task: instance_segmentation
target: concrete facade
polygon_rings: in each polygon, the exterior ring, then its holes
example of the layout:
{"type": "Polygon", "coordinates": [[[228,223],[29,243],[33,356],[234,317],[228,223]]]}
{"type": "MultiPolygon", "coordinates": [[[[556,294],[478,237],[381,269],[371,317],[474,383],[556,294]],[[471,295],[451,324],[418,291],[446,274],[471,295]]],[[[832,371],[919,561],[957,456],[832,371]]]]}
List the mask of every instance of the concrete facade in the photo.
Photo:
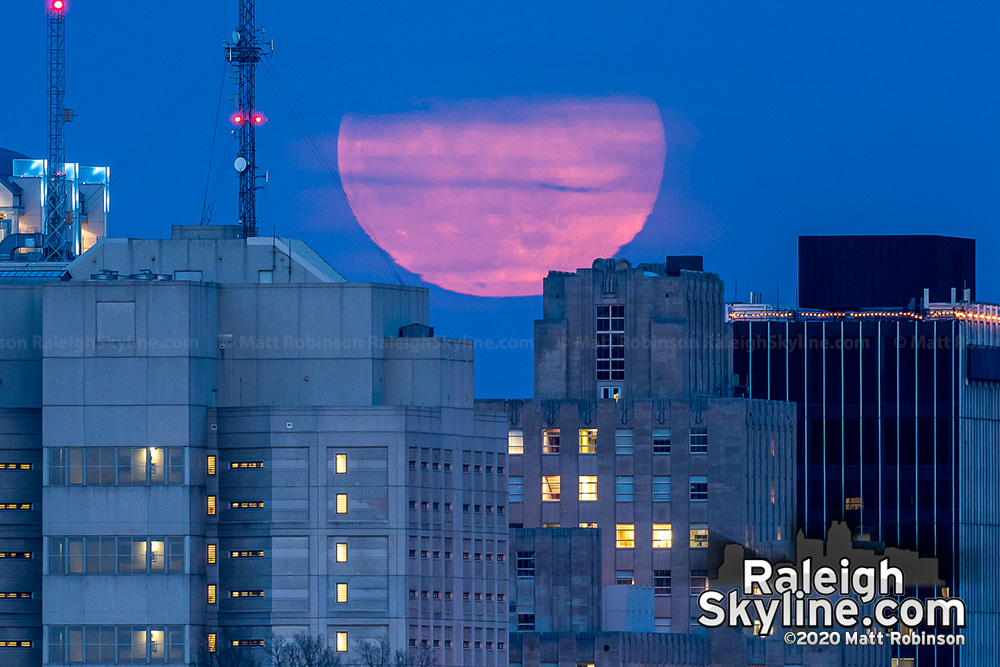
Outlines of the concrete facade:
{"type": "Polygon", "coordinates": [[[11,508],[0,513],[3,530],[0,578],[7,592],[28,592],[28,598],[1,599],[0,643],[0,665],[193,664],[214,640],[256,647],[273,633],[321,635],[349,661],[357,659],[358,641],[388,637],[393,650],[432,652],[438,664],[501,665],[507,662],[506,418],[473,409],[471,343],[446,339],[400,337],[401,331],[427,331],[427,290],[347,282],[303,243],[281,239],[235,240],[228,228],[177,228],[172,241],[103,240],[68,266],[74,280],[0,287],[5,346],[0,353],[0,461],[30,467],[0,470],[0,493],[11,508]]]}
{"type": "Polygon", "coordinates": [[[601,260],[572,274],[551,272],[544,282],[543,318],[535,323],[535,399],[476,402],[480,407],[507,411],[509,426],[511,528],[592,529],[589,558],[600,566],[587,587],[584,573],[575,578],[569,605],[552,606],[548,596],[528,593],[530,583],[518,577],[511,629],[517,629],[511,660],[519,664],[706,664],[711,651],[725,659],[711,664],[751,664],[748,642],[761,640],[740,634],[715,641],[696,624],[696,597],[721,562],[724,545],[734,542],[774,561],[788,559],[792,551],[795,487],[795,435],[793,404],[732,397],[731,329],[726,323],[722,284],[717,275],[701,271],[701,258],[670,258],[664,263],[633,266],[625,259],[601,260]],[[599,625],[580,626],[584,618],[568,610],[586,607],[598,593],[608,603],[599,625]],[[593,638],[571,640],[569,634],[606,632],[611,627],[626,632],[619,638],[595,655],[593,638]],[[618,654],[623,646],[644,647],[635,659],[618,654]],[[656,635],[692,635],[695,639],[661,641],[656,635]],[[624,590],[648,590],[648,602],[624,590]]]}

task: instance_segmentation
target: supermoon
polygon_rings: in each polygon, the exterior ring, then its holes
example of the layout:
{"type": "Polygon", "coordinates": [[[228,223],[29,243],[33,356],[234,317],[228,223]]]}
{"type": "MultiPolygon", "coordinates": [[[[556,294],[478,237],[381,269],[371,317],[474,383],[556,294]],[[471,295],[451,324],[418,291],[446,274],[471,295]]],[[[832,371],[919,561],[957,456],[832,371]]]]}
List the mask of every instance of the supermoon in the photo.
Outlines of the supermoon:
{"type": "Polygon", "coordinates": [[[524,296],[541,294],[543,276],[550,270],[571,270],[590,266],[595,258],[612,256],[641,230],[655,202],[663,174],[666,145],[663,125],[657,104],[644,98],[610,97],[604,98],[508,99],[440,104],[414,112],[374,115],[347,115],[342,120],[338,141],[338,169],[353,212],[372,237],[397,263],[426,281],[452,291],[481,296],[524,296]]]}

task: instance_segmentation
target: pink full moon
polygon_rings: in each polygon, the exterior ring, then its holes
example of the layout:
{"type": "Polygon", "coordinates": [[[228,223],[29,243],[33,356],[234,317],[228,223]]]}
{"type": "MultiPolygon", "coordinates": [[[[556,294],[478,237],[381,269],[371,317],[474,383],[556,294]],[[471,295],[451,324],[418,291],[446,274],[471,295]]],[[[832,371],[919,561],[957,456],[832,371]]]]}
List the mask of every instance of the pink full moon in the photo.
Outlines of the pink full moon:
{"type": "Polygon", "coordinates": [[[338,137],[338,161],[342,182],[354,213],[376,242],[400,264],[426,281],[452,291],[481,296],[523,296],[540,294],[546,272],[589,267],[595,257],[611,257],[641,230],[655,202],[663,174],[666,145],[663,125],[657,104],[644,98],[607,97],[603,98],[508,99],[451,103],[406,113],[344,116],[338,137]]]}

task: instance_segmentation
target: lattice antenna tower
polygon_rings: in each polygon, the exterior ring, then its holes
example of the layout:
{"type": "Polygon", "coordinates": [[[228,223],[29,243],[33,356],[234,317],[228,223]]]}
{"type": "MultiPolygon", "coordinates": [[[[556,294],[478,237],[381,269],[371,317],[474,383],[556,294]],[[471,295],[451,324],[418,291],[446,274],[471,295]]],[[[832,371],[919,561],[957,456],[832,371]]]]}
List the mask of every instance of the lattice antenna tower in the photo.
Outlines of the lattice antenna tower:
{"type": "Polygon", "coordinates": [[[234,164],[239,180],[238,209],[243,238],[258,236],[258,222],[256,214],[256,191],[265,187],[266,176],[261,174],[256,161],[255,130],[267,119],[255,106],[255,72],[257,64],[263,56],[272,54],[270,50],[266,50],[262,32],[255,27],[255,0],[239,0],[238,27],[233,33],[232,41],[225,46],[226,58],[233,68],[238,82],[237,109],[232,117],[239,140],[239,151],[234,164]]]}
{"type": "Polygon", "coordinates": [[[71,225],[67,217],[67,202],[65,140],[65,125],[67,118],[65,103],[65,18],[67,0],[47,0],[48,50],[48,155],[46,187],[43,254],[46,261],[70,261],[75,254],[71,240],[71,225]]]}

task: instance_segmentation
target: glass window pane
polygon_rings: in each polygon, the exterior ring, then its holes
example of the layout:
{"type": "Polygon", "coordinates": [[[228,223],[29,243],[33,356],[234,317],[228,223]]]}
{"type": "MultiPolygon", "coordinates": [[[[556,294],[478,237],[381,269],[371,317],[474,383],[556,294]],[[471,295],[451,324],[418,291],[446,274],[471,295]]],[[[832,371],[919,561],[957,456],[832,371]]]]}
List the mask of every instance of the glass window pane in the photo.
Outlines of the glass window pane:
{"type": "Polygon", "coordinates": [[[152,627],[149,633],[149,644],[150,662],[155,663],[164,663],[166,654],[166,636],[164,628],[160,627],[152,627]]]}
{"type": "Polygon", "coordinates": [[[85,572],[93,574],[100,573],[101,569],[100,561],[101,547],[101,537],[85,537],[86,559],[86,567],[85,572]]]}
{"type": "Polygon", "coordinates": [[[64,454],[65,450],[62,448],[51,448],[49,451],[49,485],[61,485],[65,484],[65,465],[64,454]]]}
{"type": "Polygon", "coordinates": [[[112,447],[99,447],[100,467],[100,476],[99,483],[103,485],[115,485],[115,449],[112,447]]]}
{"type": "Polygon", "coordinates": [[[157,573],[164,573],[166,566],[166,562],[165,543],[163,538],[153,538],[150,542],[150,548],[149,552],[150,560],[150,572],[157,573]]]}
{"type": "Polygon", "coordinates": [[[167,539],[168,561],[168,573],[175,574],[183,573],[184,569],[184,539],[180,537],[172,537],[167,539]]]}
{"type": "Polygon", "coordinates": [[[167,629],[167,662],[172,663],[180,663],[184,661],[184,626],[169,626],[167,629]]]}
{"type": "Polygon", "coordinates": [[[146,662],[147,658],[147,631],[145,627],[139,626],[132,626],[132,661],[137,662],[146,662]]]}
{"type": "Polygon", "coordinates": [[[116,559],[115,546],[115,537],[103,537],[101,540],[101,568],[100,572],[104,574],[115,574],[115,563],[116,559]]]}
{"type": "Polygon", "coordinates": [[[67,628],[67,660],[71,663],[82,663],[84,659],[83,627],[78,626],[67,628]]]}
{"type": "Polygon", "coordinates": [[[113,663],[115,659],[115,630],[113,626],[102,626],[100,629],[100,662],[113,663]]]}
{"type": "Polygon", "coordinates": [[[132,569],[133,573],[145,573],[147,570],[147,540],[134,537],[131,544],[132,548],[132,569]]]}
{"type": "Polygon", "coordinates": [[[144,455],[148,461],[150,484],[164,484],[166,479],[165,471],[166,465],[166,453],[164,448],[160,447],[151,447],[144,451],[144,455]]]}
{"type": "Polygon", "coordinates": [[[130,626],[119,626],[117,632],[117,649],[118,653],[117,662],[127,664],[132,661],[132,635],[130,626]]]}
{"type": "Polygon", "coordinates": [[[65,627],[59,626],[52,626],[48,628],[49,648],[49,659],[50,663],[60,663],[65,661],[65,648],[66,632],[65,627]]]}
{"type": "Polygon", "coordinates": [[[172,447],[167,450],[169,472],[167,480],[169,484],[183,484],[185,475],[184,457],[185,453],[184,448],[178,447],[172,447]]]}
{"type": "Polygon", "coordinates": [[[49,538],[49,574],[65,574],[66,547],[64,538],[49,538]]]}
{"type": "Polygon", "coordinates": [[[132,565],[132,538],[128,537],[118,537],[118,574],[131,574],[133,570],[132,565]]]}
{"type": "Polygon", "coordinates": [[[67,478],[70,485],[82,485],[84,482],[84,453],[82,448],[68,448],[68,462],[69,466],[67,478]]]}
{"type": "Polygon", "coordinates": [[[82,574],[84,571],[84,549],[83,538],[72,538],[67,538],[68,546],[68,566],[67,571],[71,574],[82,574]]]}
{"type": "MultiPolygon", "coordinates": [[[[118,465],[118,483],[122,485],[129,485],[133,483],[131,452],[131,448],[119,448],[117,451],[118,465]]],[[[144,474],[143,479],[144,482],[144,474]]]]}

